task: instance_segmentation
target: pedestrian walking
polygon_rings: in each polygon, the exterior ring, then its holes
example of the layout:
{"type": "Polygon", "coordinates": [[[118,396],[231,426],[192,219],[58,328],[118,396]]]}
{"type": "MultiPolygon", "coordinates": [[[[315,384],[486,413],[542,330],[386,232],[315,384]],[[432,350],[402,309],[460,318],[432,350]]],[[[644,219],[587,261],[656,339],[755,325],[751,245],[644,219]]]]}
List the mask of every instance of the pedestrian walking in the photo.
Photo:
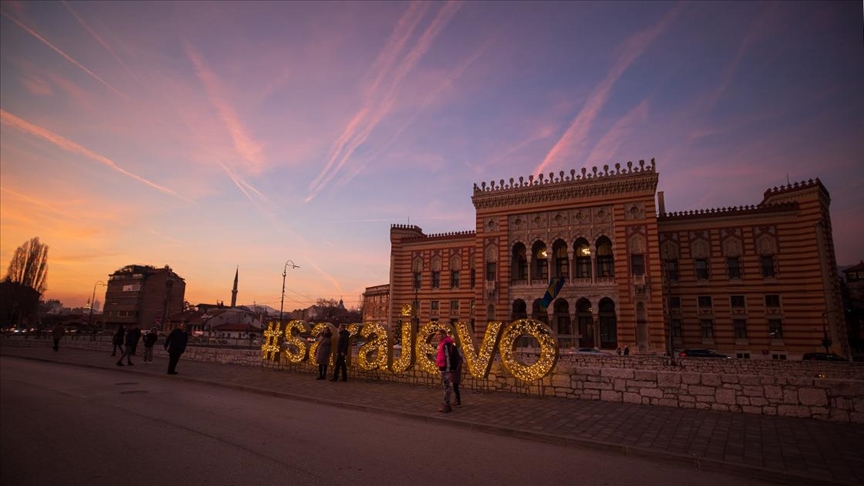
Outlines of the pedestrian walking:
{"type": "Polygon", "coordinates": [[[142,333],[137,324],[133,324],[132,329],[127,333],[127,339],[126,338],[127,343],[131,343],[131,355],[136,355],[137,347],[142,333]],[[133,336],[131,337],[128,336],[131,333],[133,336]]]}
{"type": "Polygon", "coordinates": [[[626,344],[623,351],[623,353],[626,357],[627,356],[630,354],[630,350],[628,346],[626,344]]]}
{"type": "Polygon", "coordinates": [[[169,362],[167,374],[174,375],[179,374],[176,370],[176,366],[181,356],[185,351],[188,341],[188,333],[185,328],[185,323],[181,322],[178,328],[174,329],[167,337],[165,341],[164,348],[169,353],[169,362]]]}
{"type": "Polygon", "coordinates": [[[459,386],[461,382],[462,366],[464,360],[464,356],[459,346],[454,341],[452,349],[451,360],[456,362],[453,366],[454,369],[451,375],[451,380],[453,388],[453,395],[454,399],[451,404],[454,406],[461,406],[461,398],[459,386]]]}
{"type": "Polygon", "coordinates": [[[448,413],[452,411],[451,402],[451,382],[454,364],[452,360],[454,343],[452,339],[448,335],[446,330],[440,328],[439,333],[439,341],[436,359],[436,363],[441,373],[443,387],[444,389],[444,401],[439,411],[443,413],[448,413]]]}
{"type": "Polygon", "coordinates": [[[120,350],[121,356],[124,352],[123,346],[125,337],[125,327],[120,323],[117,330],[112,339],[113,348],[111,356],[115,356],[118,349],[120,350]]]}
{"type": "Polygon", "coordinates": [[[622,355],[622,351],[621,347],[617,347],[616,350],[617,355],[620,356],[622,355]]]}
{"type": "Polygon", "coordinates": [[[319,374],[316,380],[321,380],[326,379],[327,372],[330,356],[332,352],[332,341],[331,343],[332,333],[329,328],[325,328],[319,336],[317,349],[316,350],[316,361],[318,365],[318,370],[319,374]]]}
{"type": "Polygon", "coordinates": [[[116,364],[118,366],[123,366],[123,359],[126,358],[126,366],[132,366],[131,357],[133,354],[137,340],[140,335],[140,331],[134,323],[132,327],[125,335],[125,349],[116,364]]]}
{"type": "Polygon", "coordinates": [[[155,344],[158,339],[158,329],[154,327],[144,336],[143,341],[145,349],[144,352],[143,361],[146,365],[153,362],[153,349],[155,344]]]}
{"type": "Polygon", "coordinates": [[[342,379],[343,382],[347,381],[347,366],[346,361],[349,350],[350,333],[346,328],[345,324],[340,324],[339,328],[337,346],[337,353],[333,377],[331,381],[336,382],[341,369],[342,379]]]}
{"type": "Polygon", "coordinates": [[[65,334],[65,328],[66,327],[59,323],[52,328],[53,348],[55,352],[59,350],[59,344],[61,340],[65,334]]]}

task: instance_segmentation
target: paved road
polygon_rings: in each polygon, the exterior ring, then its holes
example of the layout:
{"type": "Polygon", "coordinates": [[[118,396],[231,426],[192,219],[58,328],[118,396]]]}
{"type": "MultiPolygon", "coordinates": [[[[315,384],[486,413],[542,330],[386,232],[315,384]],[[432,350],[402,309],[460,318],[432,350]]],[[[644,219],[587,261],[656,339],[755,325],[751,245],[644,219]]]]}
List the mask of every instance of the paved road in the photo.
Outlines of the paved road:
{"type": "Polygon", "coordinates": [[[612,485],[697,483],[703,486],[763,486],[769,483],[613,454],[551,445],[457,428],[276,397],[269,397],[212,385],[169,380],[147,374],[122,375],[106,370],[68,366],[64,364],[0,358],[0,405],[4,418],[0,426],[0,478],[3,484],[130,485],[166,484],[201,485],[291,484],[295,485],[386,484],[439,485],[445,475],[453,476],[452,484],[522,485],[526,484],[599,486],[612,485]]]}
{"type": "Polygon", "coordinates": [[[108,353],[65,348],[58,353],[51,352],[49,343],[36,347],[18,347],[3,343],[0,347],[0,354],[107,369],[132,376],[141,374],[191,382],[206,382],[267,395],[286,397],[362,411],[451,425],[496,434],[567,446],[608,451],[706,470],[712,470],[794,484],[864,484],[864,426],[815,420],[681,409],[595,401],[586,401],[464,390],[463,406],[447,416],[436,412],[441,395],[438,389],[370,381],[331,382],[314,380],[314,376],[258,367],[246,367],[180,360],[180,376],[165,376],[166,360],[157,358],[155,365],[117,368],[108,353]]]}

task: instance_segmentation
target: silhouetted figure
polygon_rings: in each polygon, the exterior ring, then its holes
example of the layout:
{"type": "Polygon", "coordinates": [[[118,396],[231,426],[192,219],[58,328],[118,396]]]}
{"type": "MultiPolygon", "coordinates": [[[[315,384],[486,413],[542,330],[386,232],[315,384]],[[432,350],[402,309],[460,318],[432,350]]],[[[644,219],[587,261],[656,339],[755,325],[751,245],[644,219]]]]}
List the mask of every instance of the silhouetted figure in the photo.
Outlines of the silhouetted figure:
{"type": "Polygon", "coordinates": [[[112,339],[113,348],[111,356],[115,356],[118,349],[120,350],[121,356],[124,352],[123,345],[125,337],[125,328],[122,324],[117,326],[118,328],[112,339]]]}
{"type": "Polygon", "coordinates": [[[188,341],[188,334],[185,329],[185,324],[181,322],[178,328],[173,330],[167,337],[164,346],[169,355],[168,374],[173,375],[179,374],[176,370],[176,366],[181,356],[185,351],[188,341]]]}
{"type": "Polygon", "coordinates": [[[320,335],[318,341],[318,346],[316,350],[316,361],[318,365],[319,376],[315,379],[321,380],[326,379],[327,370],[330,356],[332,352],[332,341],[331,343],[332,333],[329,328],[325,328],[320,335]]]}
{"type": "Polygon", "coordinates": [[[52,330],[53,345],[53,349],[55,352],[59,350],[59,343],[65,334],[65,327],[61,324],[57,323],[52,330]]]}
{"type": "Polygon", "coordinates": [[[347,366],[346,361],[349,350],[350,333],[347,330],[345,324],[340,324],[339,329],[337,345],[337,353],[333,377],[331,381],[337,381],[340,370],[342,375],[342,382],[347,381],[347,366]]]}

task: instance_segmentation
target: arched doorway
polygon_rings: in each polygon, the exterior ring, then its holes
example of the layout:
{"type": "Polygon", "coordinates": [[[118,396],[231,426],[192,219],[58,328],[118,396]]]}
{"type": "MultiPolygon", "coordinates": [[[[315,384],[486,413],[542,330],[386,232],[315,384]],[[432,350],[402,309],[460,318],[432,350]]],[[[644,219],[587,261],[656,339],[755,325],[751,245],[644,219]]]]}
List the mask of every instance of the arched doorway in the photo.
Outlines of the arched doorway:
{"type": "Polygon", "coordinates": [[[586,299],[582,298],[576,303],[578,330],[580,335],[579,342],[579,347],[587,347],[591,348],[595,347],[594,326],[591,303],[586,299]]]}
{"type": "Polygon", "coordinates": [[[617,334],[617,319],[615,311],[615,304],[610,298],[605,298],[600,301],[599,308],[600,345],[601,349],[615,349],[618,347],[617,334]]]}
{"type": "Polygon", "coordinates": [[[548,327],[549,323],[548,312],[546,308],[542,307],[541,303],[541,299],[538,299],[533,302],[532,307],[532,312],[531,317],[546,324],[548,327]]]}
{"type": "Polygon", "coordinates": [[[553,306],[553,321],[555,324],[555,329],[557,336],[559,349],[572,348],[576,347],[576,341],[573,335],[573,331],[569,309],[569,304],[566,299],[557,299],[553,306]]]}
{"type": "Polygon", "coordinates": [[[513,302],[512,307],[512,311],[511,320],[514,321],[519,319],[523,319],[527,318],[527,306],[524,300],[518,299],[513,302]]]}

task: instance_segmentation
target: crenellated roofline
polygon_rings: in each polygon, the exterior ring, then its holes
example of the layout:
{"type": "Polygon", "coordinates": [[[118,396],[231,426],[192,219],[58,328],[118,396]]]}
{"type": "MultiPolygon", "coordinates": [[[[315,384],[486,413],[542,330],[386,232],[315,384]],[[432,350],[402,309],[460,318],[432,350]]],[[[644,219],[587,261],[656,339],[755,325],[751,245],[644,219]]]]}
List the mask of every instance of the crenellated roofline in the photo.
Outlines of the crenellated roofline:
{"type": "Polygon", "coordinates": [[[823,197],[830,202],[830,196],[826,188],[821,182],[819,178],[806,180],[768,189],[764,192],[762,204],[770,203],[771,200],[785,200],[787,196],[790,196],[796,192],[804,190],[814,189],[818,189],[823,197]]]}
{"type": "Polygon", "coordinates": [[[563,199],[585,198],[601,195],[648,191],[652,193],[656,192],[658,177],[654,158],[647,163],[641,159],[636,167],[633,162],[627,162],[626,167],[617,162],[612,170],[607,164],[600,170],[595,165],[590,172],[584,167],[579,175],[573,168],[568,176],[563,170],[557,176],[550,172],[548,178],[540,173],[535,180],[534,175],[529,175],[527,180],[523,177],[509,179],[509,183],[502,179],[497,183],[493,181],[474,184],[472,201],[477,209],[483,208],[518,205],[527,202],[546,201],[559,201],[563,199]]]}
{"type": "Polygon", "coordinates": [[[469,237],[476,237],[476,231],[470,230],[462,231],[448,232],[418,236],[413,236],[402,239],[403,243],[422,241],[448,239],[455,239],[469,237]]]}
{"type": "Polygon", "coordinates": [[[665,213],[658,216],[658,221],[662,222],[689,219],[700,219],[716,217],[721,218],[727,217],[748,216],[798,210],[800,205],[796,202],[784,202],[782,203],[763,205],[756,205],[692,210],[665,213]]]}

